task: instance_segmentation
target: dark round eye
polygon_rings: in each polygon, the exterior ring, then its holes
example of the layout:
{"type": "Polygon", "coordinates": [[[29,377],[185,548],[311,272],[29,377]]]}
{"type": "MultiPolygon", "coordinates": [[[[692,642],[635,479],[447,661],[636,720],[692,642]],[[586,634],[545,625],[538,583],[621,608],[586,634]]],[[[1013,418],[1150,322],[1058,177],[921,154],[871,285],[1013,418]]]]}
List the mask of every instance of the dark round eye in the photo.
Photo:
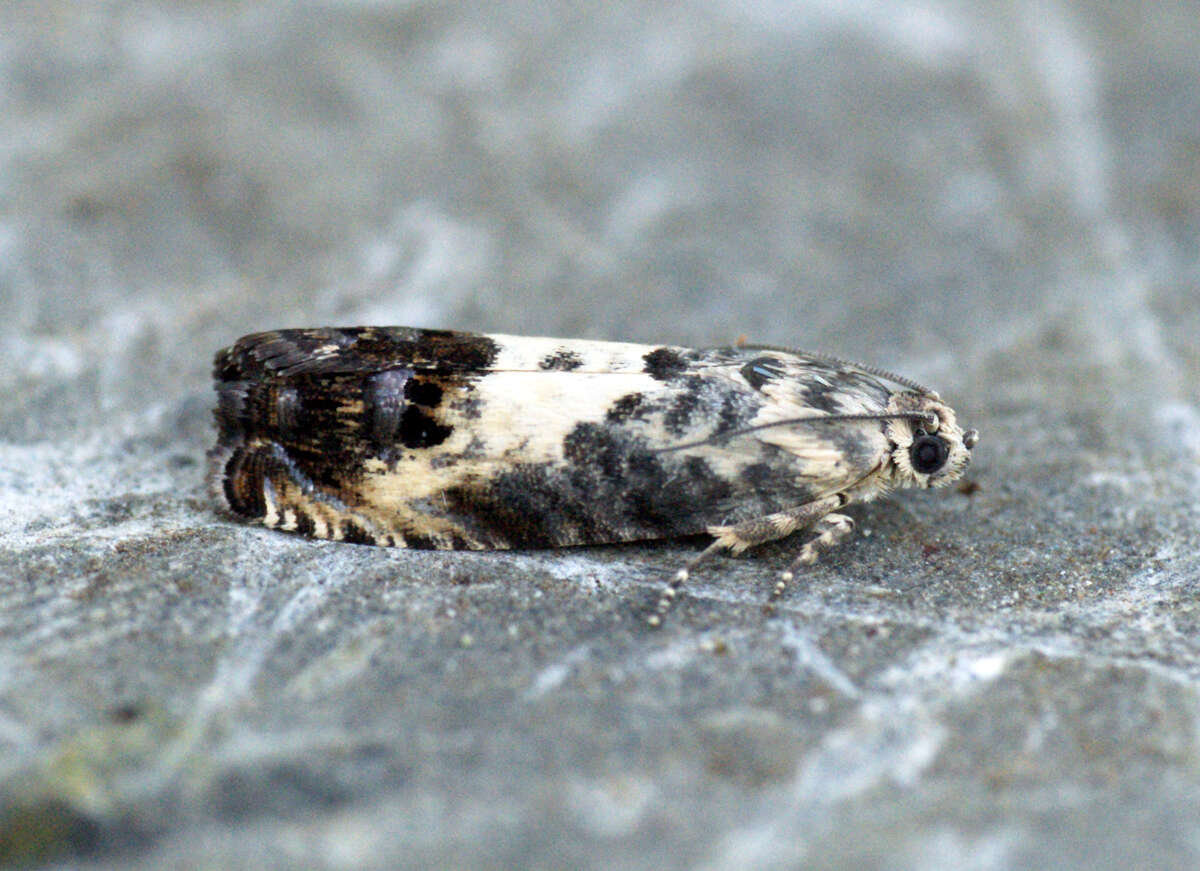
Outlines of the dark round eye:
{"type": "Polygon", "coordinates": [[[928,474],[935,472],[945,464],[948,456],[948,449],[945,441],[938,437],[930,435],[922,434],[916,438],[910,448],[910,457],[913,468],[919,473],[928,474]]]}

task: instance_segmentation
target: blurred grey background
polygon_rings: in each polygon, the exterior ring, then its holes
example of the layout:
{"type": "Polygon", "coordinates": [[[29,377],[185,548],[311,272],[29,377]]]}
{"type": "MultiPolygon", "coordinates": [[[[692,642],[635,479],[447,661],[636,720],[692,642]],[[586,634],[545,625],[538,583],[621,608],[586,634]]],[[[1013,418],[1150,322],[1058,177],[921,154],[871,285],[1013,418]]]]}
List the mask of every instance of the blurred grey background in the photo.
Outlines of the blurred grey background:
{"type": "Polygon", "coordinates": [[[79,868],[1107,869],[1200,867],[1200,245],[1200,4],[919,0],[543,3],[6,0],[0,17],[0,863],[79,868]],[[660,584],[702,541],[498,554],[410,553],[314,542],[232,523],[212,513],[201,480],[211,429],[210,357],[244,332],[288,326],[369,323],[709,345],[737,339],[819,348],[893,368],[935,386],[982,435],[968,488],[905,495],[853,510],[862,532],[807,573],[770,618],[760,608],[794,541],[700,571],[664,631],[648,632],[640,621],[660,584]]]}

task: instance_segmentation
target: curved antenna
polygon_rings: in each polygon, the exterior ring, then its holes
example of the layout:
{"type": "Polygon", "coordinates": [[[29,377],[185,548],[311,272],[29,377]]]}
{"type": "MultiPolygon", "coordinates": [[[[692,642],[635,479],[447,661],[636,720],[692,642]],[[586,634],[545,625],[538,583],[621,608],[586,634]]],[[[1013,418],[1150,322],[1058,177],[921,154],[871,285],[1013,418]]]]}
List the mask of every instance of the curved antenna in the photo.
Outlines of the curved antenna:
{"type": "Polygon", "coordinates": [[[757,431],[782,426],[787,426],[802,423],[831,423],[851,421],[863,421],[908,420],[922,422],[932,427],[938,423],[938,416],[932,412],[917,412],[845,414],[792,418],[765,423],[713,435],[707,438],[670,447],[651,451],[652,454],[662,454],[715,443],[757,431]]]}
{"type": "Polygon", "coordinates": [[[807,357],[820,362],[851,368],[892,382],[899,385],[915,390],[920,393],[936,397],[937,392],[913,380],[881,368],[857,363],[843,358],[822,353],[817,353],[781,346],[752,344],[734,345],[736,349],[772,351],[807,357]]]}

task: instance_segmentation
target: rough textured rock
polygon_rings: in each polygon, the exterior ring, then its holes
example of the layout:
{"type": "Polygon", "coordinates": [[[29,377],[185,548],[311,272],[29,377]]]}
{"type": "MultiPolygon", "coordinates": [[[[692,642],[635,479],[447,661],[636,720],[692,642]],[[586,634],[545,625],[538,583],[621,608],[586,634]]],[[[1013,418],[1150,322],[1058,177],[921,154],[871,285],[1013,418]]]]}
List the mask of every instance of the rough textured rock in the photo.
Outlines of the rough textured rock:
{"type": "Polygon", "coordinates": [[[0,10],[0,656],[0,860],[88,868],[595,868],[812,869],[1195,868],[1200,862],[1200,138],[1200,47],[1193,4],[857,3],[542,4],[125,2],[38,0],[0,10]],[[968,489],[906,495],[854,511],[863,533],[812,568],[771,618],[760,607],[790,542],[700,571],[664,631],[640,623],[660,584],[701,542],[497,554],[409,553],[313,542],[233,524],[212,514],[201,481],[212,407],[211,353],[255,328],[372,322],[707,345],[737,338],[823,348],[889,366],[935,386],[982,435],[968,489]]]}

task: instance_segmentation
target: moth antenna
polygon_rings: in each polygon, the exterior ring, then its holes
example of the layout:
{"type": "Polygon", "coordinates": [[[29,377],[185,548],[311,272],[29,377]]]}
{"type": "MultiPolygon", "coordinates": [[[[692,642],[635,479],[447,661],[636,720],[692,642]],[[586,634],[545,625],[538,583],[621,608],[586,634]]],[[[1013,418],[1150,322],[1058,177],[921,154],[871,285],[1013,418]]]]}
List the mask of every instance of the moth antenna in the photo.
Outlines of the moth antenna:
{"type": "Polygon", "coordinates": [[[862,364],[843,358],[818,352],[812,352],[781,346],[750,344],[740,344],[736,346],[739,350],[755,350],[772,351],[808,357],[817,361],[845,367],[849,367],[911,389],[923,394],[937,396],[935,391],[909,378],[879,367],[862,364]]]}
{"type": "Polygon", "coordinates": [[[889,413],[842,414],[793,418],[770,422],[714,435],[704,439],[660,449],[650,452],[656,454],[672,452],[716,443],[760,430],[803,423],[831,423],[853,421],[871,421],[906,420],[922,422],[932,426],[937,425],[938,417],[932,412],[899,412],[889,413]]]}

